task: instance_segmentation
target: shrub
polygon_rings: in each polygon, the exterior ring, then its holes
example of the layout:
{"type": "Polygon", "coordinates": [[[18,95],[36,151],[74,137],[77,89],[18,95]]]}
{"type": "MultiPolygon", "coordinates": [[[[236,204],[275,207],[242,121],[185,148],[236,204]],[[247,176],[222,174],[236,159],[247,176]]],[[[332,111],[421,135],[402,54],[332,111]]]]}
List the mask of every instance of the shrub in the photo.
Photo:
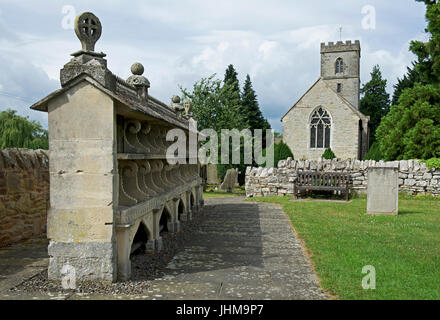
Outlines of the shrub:
{"type": "Polygon", "coordinates": [[[283,142],[279,142],[281,143],[275,144],[274,151],[274,163],[275,167],[277,167],[280,160],[285,160],[289,158],[289,157],[293,159],[294,157],[288,145],[283,142]]]}
{"type": "Polygon", "coordinates": [[[323,159],[326,159],[331,160],[336,158],[336,156],[332,150],[330,149],[332,148],[327,148],[329,149],[326,149],[322,156],[323,159]]]}
{"type": "MultiPolygon", "coordinates": [[[[274,145],[274,167],[277,168],[278,166],[278,162],[281,160],[285,160],[289,157],[293,159],[294,157],[288,145],[283,142],[281,142],[274,145]]],[[[263,157],[267,156],[266,155],[266,149],[264,149],[262,153],[263,157]]],[[[266,163],[265,163],[260,166],[262,167],[266,167],[266,163]]]]}
{"type": "Polygon", "coordinates": [[[430,159],[425,161],[426,166],[430,169],[434,168],[436,169],[440,169],[440,158],[432,158],[430,159]]]}
{"type": "Polygon", "coordinates": [[[378,142],[374,142],[371,146],[367,154],[365,155],[364,160],[372,160],[379,161],[384,159],[383,155],[380,149],[380,146],[378,142]]]}

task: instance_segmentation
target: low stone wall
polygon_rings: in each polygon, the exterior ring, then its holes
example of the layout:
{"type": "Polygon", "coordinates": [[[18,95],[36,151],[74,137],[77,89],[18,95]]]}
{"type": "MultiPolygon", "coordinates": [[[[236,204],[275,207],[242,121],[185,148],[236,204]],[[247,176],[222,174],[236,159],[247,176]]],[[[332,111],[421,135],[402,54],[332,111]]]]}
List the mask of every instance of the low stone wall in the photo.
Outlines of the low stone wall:
{"type": "Polygon", "coordinates": [[[430,194],[436,196],[440,196],[440,169],[430,169],[426,167],[425,163],[414,160],[407,160],[388,162],[369,160],[364,161],[354,160],[330,160],[306,161],[289,159],[280,161],[278,168],[258,168],[248,167],[246,171],[246,194],[248,197],[265,196],[282,196],[288,194],[293,194],[293,184],[297,175],[297,171],[326,171],[349,172],[351,177],[351,187],[353,191],[360,193],[365,193],[368,185],[368,168],[373,167],[395,167],[399,169],[399,191],[411,194],[430,194]]]}
{"type": "Polygon", "coordinates": [[[46,230],[46,224],[47,210],[49,206],[49,160],[47,151],[38,150],[16,149],[8,149],[4,150],[0,150],[0,247],[1,247],[38,235],[44,234],[46,230]]]}

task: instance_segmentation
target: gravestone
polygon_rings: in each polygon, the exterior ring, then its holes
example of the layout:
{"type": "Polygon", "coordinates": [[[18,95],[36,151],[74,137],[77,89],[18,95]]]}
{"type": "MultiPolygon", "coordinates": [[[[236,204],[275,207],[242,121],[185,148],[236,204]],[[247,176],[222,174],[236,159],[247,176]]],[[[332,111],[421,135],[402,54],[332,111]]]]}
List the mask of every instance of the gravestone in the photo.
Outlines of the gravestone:
{"type": "Polygon", "coordinates": [[[391,168],[379,167],[377,168],[369,168],[368,173],[367,203],[367,214],[376,215],[398,215],[398,177],[399,175],[398,168],[391,168]]]}
{"type": "Polygon", "coordinates": [[[217,165],[213,164],[207,164],[207,184],[210,185],[218,185],[219,183],[218,176],[217,165]]]}
{"type": "Polygon", "coordinates": [[[227,171],[224,180],[220,187],[221,190],[227,190],[228,193],[232,193],[232,191],[235,185],[237,177],[237,171],[234,169],[230,169],[228,170],[227,171]]]}

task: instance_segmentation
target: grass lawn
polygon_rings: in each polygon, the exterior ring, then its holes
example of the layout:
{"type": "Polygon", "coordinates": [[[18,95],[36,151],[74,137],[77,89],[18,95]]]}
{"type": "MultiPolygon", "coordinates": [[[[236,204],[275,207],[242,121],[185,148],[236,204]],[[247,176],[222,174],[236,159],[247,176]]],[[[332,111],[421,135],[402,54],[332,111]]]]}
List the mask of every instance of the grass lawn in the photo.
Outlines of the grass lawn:
{"type": "Polygon", "coordinates": [[[237,188],[236,187],[233,191],[233,193],[228,193],[225,191],[218,190],[208,189],[208,191],[203,193],[203,197],[206,198],[217,198],[230,197],[245,196],[245,190],[237,188]]]}
{"type": "Polygon", "coordinates": [[[440,199],[402,197],[399,201],[399,216],[366,216],[366,198],[357,198],[348,203],[322,202],[292,202],[289,197],[270,197],[252,199],[256,201],[279,203],[290,218],[298,235],[304,242],[319,277],[322,288],[339,299],[440,299],[440,199]],[[363,277],[362,268],[368,264],[376,268],[376,290],[364,290],[361,285],[363,277]]]}

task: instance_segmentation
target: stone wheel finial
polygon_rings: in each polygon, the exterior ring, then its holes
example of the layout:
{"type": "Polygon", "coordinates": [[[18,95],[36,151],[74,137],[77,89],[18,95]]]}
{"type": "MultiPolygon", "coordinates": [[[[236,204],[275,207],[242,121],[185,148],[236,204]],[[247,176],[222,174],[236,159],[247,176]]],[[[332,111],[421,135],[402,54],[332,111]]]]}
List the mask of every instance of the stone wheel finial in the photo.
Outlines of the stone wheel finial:
{"type": "Polygon", "coordinates": [[[81,42],[83,51],[94,52],[95,45],[102,33],[102,26],[99,19],[92,13],[86,12],[81,14],[76,18],[75,23],[75,32],[77,36],[81,42]]]}

